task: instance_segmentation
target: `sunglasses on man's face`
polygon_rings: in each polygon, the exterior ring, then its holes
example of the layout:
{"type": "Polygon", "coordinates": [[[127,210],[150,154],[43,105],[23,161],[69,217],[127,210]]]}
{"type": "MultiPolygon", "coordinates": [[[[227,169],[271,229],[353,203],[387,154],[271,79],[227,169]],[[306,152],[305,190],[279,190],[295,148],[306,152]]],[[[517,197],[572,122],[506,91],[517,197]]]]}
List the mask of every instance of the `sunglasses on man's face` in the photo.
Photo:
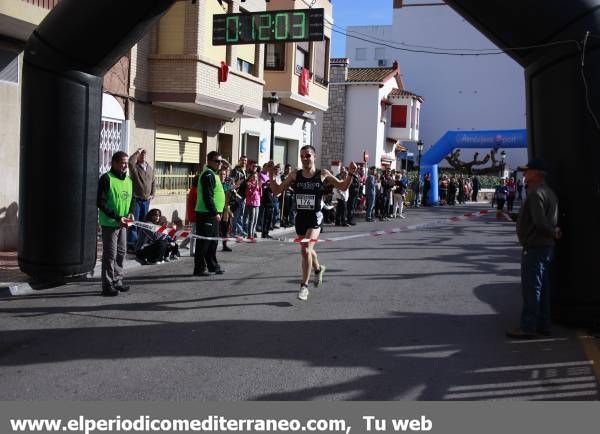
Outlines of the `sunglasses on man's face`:
{"type": "Polygon", "coordinates": [[[210,161],[213,161],[211,162],[220,163],[218,164],[223,163],[223,160],[221,159],[214,159],[210,161]]]}
{"type": "Polygon", "coordinates": [[[308,153],[306,154],[301,154],[301,158],[304,159],[310,159],[312,155],[313,154],[308,153]]]}

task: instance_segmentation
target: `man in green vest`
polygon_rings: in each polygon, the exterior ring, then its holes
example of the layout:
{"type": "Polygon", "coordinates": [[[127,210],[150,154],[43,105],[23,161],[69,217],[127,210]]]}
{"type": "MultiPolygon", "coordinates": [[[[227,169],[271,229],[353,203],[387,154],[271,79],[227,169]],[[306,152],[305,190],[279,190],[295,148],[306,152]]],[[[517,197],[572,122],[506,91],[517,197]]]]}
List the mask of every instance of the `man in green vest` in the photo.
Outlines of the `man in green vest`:
{"type": "MultiPolygon", "coordinates": [[[[195,211],[196,211],[196,234],[201,236],[210,237],[219,237],[219,225],[225,205],[225,193],[220,179],[217,172],[223,161],[221,155],[216,151],[210,151],[207,156],[207,163],[199,178],[197,199],[195,211]]],[[[223,275],[224,271],[220,266],[217,260],[216,254],[219,241],[198,239],[196,243],[194,274],[196,276],[209,276],[211,272],[223,275]]]]}
{"type": "Polygon", "coordinates": [[[112,156],[111,169],[100,177],[99,182],[97,200],[97,206],[99,210],[99,221],[102,231],[103,250],[102,257],[102,296],[115,296],[122,292],[128,291],[130,287],[123,283],[124,270],[123,266],[127,248],[127,219],[133,219],[133,187],[131,178],[127,174],[129,156],[124,151],[118,151],[112,156]]]}

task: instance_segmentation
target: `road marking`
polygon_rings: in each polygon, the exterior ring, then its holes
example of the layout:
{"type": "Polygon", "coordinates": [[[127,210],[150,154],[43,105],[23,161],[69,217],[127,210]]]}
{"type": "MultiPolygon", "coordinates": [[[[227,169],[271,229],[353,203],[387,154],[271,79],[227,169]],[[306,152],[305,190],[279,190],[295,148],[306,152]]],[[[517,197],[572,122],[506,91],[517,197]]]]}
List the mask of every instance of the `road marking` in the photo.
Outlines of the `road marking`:
{"type": "Polygon", "coordinates": [[[577,333],[577,337],[583,348],[584,352],[591,363],[593,368],[594,373],[599,384],[600,384],[600,342],[595,337],[590,335],[586,332],[580,329],[577,333]]]}

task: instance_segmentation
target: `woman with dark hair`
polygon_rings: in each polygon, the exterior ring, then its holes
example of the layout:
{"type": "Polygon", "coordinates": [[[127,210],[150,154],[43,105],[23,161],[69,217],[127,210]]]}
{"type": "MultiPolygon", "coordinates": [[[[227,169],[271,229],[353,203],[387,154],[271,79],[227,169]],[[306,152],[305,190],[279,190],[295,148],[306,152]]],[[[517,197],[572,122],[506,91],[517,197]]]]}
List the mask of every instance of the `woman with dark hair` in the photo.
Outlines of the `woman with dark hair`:
{"type": "MultiPolygon", "coordinates": [[[[136,246],[136,257],[144,263],[150,264],[168,262],[179,258],[179,254],[178,247],[174,239],[166,234],[157,232],[144,228],[139,228],[138,234],[139,234],[136,246]]],[[[162,215],[160,210],[155,208],[150,210],[145,217],[144,221],[158,226],[162,215]]]]}

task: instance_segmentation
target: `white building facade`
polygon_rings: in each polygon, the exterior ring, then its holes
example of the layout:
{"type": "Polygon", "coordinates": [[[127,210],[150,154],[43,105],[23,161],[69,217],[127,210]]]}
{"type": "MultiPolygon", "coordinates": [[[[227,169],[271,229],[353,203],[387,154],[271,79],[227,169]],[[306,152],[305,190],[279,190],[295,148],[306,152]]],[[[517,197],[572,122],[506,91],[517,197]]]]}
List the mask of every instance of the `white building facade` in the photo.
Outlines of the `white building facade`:
{"type": "MultiPolygon", "coordinates": [[[[524,129],[526,124],[524,77],[523,68],[506,54],[471,56],[440,55],[407,51],[432,51],[452,53],[454,49],[497,49],[497,47],[447,5],[441,2],[435,5],[428,2],[412,0],[394,0],[392,24],[380,26],[353,26],[347,28],[346,53],[353,67],[388,66],[396,58],[402,67],[403,81],[408,88],[420,95],[426,95],[427,103],[420,115],[422,127],[420,134],[426,150],[449,130],[465,131],[480,130],[524,129]]],[[[526,150],[507,150],[507,165],[513,168],[526,162],[526,150]]],[[[466,160],[471,160],[474,150],[466,150],[462,156],[466,160]]],[[[410,151],[415,151],[413,145],[409,145],[410,151]]],[[[464,54],[470,51],[460,50],[464,54]]]]}
{"type": "Polygon", "coordinates": [[[321,141],[318,146],[318,151],[322,155],[321,164],[325,167],[331,167],[335,171],[338,164],[347,165],[350,160],[370,166],[396,168],[398,154],[406,149],[402,143],[409,141],[417,141],[419,137],[418,118],[421,108],[422,98],[404,89],[399,68],[397,63],[385,68],[349,68],[348,59],[331,59],[330,110],[316,121],[321,125],[321,141]]]}

